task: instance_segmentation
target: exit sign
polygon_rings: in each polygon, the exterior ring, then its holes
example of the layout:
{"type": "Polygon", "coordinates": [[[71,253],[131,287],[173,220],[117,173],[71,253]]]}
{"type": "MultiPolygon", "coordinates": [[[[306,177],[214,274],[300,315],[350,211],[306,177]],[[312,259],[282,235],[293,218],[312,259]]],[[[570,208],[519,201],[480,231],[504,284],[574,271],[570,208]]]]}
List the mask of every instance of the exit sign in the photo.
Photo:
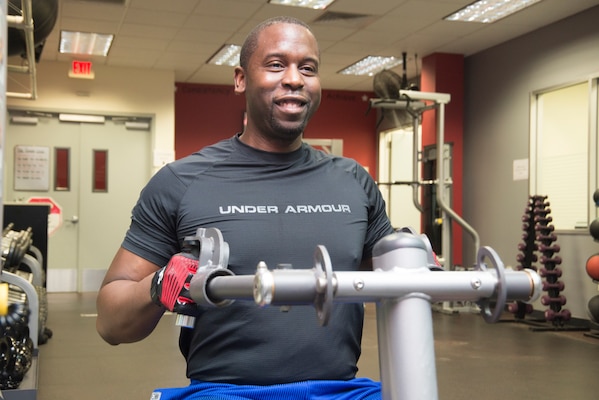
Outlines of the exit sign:
{"type": "Polygon", "coordinates": [[[72,62],[71,69],[69,72],[69,77],[73,78],[94,79],[94,73],[92,70],[92,61],[80,61],[74,60],[72,62]]]}

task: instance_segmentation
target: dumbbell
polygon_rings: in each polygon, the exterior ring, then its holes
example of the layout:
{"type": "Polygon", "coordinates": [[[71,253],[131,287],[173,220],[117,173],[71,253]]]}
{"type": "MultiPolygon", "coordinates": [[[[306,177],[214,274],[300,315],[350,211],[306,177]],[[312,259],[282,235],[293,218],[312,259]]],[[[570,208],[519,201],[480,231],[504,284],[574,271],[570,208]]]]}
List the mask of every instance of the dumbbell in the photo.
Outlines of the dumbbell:
{"type": "Polygon", "coordinates": [[[534,309],[532,304],[530,304],[519,302],[514,302],[508,305],[508,311],[514,314],[517,314],[520,310],[524,311],[524,313],[528,314],[532,313],[534,309]]]}
{"type": "Polygon", "coordinates": [[[543,277],[553,276],[556,277],[561,277],[562,275],[562,270],[558,267],[557,267],[553,269],[552,270],[544,268],[541,268],[540,271],[540,275],[543,277]]]}
{"type": "Polygon", "coordinates": [[[560,251],[560,247],[558,244],[550,245],[541,244],[538,246],[538,250],[543,253],[547,252],[556,253],[560,251]]]}
{"type": "Polygon", "coordinates": [[[546,310],[544,314],[547,321],[553,321],[559,319],[565,321],[567,321],[571,319],[571,313],[569,310],[565,309],[563,310],[558,311],[550,310],[546,310]]]}
{"type": "Polygon", "coordinates": [[[518,254],[517,257],[517,261],[522,263],[522,262],[526,261],[527,257],[531,258],[530,259],[530,261],[535,262],[538,260],[537,255],[534,254],[527,256],[523,254],[518,254]]]}
{"type": "Polygon", "coordinates": [[[542,284],[542,290],[544,291],[548,291],[552,289],[556,289],[560,291],[563,291],[565,287],[565,286],[564,282],[560,281],[553,283],[549,283],[551,282],[544,281],[542,284]]]}
{"type": "Polygon", "coordinates": [[[548,306],[552,304],[565,305],[567,301],[565,296],[561,295],[556,297],[551,297],[546,295],[541,297],[541,302],[544,306],[548,306]]]}
{"type": "Polygon", "coordinates": [[[548,257],[546,256],[541,256],[540,261],[542,264],[549,265],[549,264],[554,265],[560,265],[562,262],[562,258],[559,256],[548,257]]]}
{"type": "Polygon", "coordinates": [[[557,240],[557,236],[554,234],[540,234],[538,235],[537,235],[536,239],[540,241],[545,242],[551,243],[557,240]]]}

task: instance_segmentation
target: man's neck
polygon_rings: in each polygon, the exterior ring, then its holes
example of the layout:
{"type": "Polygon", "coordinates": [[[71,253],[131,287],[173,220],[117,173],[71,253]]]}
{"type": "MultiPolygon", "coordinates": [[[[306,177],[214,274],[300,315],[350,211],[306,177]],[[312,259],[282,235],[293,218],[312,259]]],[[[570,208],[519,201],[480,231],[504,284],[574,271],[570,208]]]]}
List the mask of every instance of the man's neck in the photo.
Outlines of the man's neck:
{"type": "Polygon", "coordinates": [[[268,152],[277,153],[287,153],[295,151],[301,147],[302,139],[301,135],[295,139],[287,141],[288,140],[278,140],[268,139],[263,136],[244,131],[239,137],[240,140],[247,145],[256,149],[268,152]]]}

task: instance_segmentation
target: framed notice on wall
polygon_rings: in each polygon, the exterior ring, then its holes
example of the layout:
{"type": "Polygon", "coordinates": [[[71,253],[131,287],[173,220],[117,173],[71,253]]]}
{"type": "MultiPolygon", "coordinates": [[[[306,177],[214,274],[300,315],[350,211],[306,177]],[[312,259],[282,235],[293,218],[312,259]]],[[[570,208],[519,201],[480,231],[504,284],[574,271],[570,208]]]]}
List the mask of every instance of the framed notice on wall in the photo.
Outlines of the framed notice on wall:
{"type": "Polygon", "coordinates": [[[49,191],[50,161],[50,147],[17,145],[14,150],[14,190],[29,191],[49,191]]]}

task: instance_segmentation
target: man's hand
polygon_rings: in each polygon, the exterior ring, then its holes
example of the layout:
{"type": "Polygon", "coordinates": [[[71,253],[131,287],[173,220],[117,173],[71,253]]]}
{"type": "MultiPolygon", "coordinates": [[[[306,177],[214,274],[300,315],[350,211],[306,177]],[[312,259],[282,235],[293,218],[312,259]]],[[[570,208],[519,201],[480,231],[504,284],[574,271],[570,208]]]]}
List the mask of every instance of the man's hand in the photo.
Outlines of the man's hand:
{"type": "Polygon", "coordinates": [[[198,260],[190,254],[180,253],[174,255],[166,266],[156,272],[152,280],[151,289],[151,297],[153,302],[164,307],[170,311],[180,314],[193,316],[197,316],[199,311],[197,305],[191,298],[189,292],[190,282],[198,267],[198,260]]]}

